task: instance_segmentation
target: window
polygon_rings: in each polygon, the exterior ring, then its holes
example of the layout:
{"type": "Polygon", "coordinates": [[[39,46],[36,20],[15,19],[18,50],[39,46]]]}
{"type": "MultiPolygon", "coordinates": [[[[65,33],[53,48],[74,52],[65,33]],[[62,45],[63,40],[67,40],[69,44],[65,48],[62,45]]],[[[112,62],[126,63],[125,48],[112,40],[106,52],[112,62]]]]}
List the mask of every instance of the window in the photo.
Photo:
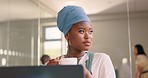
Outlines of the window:
{"type": "Polygon", "coordinates": [[[49,27],[45,28],[45,38],[46,40],[50,40],[55,39],[56,40],[57,39],[61,39],[61,32],[59,31],[57,27],[49,27]]]}
{"type": "Polygon", "coordinates": [[[49,56],[52,58],[56,57],[60,55],[61,55],[61,41],[59,40],[55,41],[45,41],[44,44],[44,50],[45,54],[51,55],[49,56]]]}
{"type": "Polygon", "coordinates": [[[44,47],[44,54],[48,54],[51,58],[54,58],[61,55],[62,53],[62,35],[57,26],[51,26],[53,27],[49,26],[51,27],[45,27],[44,30],[44,42],[43,47],[44,45],[43,49],[44,47]]]}

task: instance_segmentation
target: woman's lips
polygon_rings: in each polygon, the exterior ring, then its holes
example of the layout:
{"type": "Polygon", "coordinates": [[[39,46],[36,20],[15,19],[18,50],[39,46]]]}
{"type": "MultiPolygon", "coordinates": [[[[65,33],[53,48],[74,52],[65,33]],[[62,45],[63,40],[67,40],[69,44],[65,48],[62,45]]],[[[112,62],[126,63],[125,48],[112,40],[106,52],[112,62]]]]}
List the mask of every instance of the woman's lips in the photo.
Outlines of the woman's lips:
{"type": "Polygon", "coordinates": [[[86,41],[82,43],[86,46],[90,46],[91,44],[91,42],[87,41],[86,41]]]}

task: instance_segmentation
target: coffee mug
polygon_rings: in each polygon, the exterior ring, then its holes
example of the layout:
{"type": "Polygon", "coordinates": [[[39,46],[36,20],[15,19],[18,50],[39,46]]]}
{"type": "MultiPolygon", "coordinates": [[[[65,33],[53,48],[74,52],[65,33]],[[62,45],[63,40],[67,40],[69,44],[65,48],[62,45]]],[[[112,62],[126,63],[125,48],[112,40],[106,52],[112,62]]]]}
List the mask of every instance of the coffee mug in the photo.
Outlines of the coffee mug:
{"type": "Polygon", "coordinates": [[[59,62],[61,66],[62,65],[77,65],[77,58],[61,58],[59,62]]]}

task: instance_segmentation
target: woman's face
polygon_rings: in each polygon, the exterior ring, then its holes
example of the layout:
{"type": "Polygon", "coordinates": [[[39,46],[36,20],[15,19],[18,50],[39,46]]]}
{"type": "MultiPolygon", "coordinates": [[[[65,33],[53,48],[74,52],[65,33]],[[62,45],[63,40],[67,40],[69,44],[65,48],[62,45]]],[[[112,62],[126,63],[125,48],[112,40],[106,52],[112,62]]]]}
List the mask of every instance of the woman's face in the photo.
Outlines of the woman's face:
{"type": "Polygon", "coordinates": [[[73,25],[69,32],[68,33],[66,37],[67,41],[68,39],[69,45],[70,47],[77,50],[82,51],[88,51],[92,43],[93,35],[92,34],[93,30],[91,24],[88,22],[80,22],[78,23],[73,25]]]}
{"type": "Polygon", "coordinates": [[[135,56],[137,56],[138,51],[136,47],[134,47],[133,51],[135,56]]]}

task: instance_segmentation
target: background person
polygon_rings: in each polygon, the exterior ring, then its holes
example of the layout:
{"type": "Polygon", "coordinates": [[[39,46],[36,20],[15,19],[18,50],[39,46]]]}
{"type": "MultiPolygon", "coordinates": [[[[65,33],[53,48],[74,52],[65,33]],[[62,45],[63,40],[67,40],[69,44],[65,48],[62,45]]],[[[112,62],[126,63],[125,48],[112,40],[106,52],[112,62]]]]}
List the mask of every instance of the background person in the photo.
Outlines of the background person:
{"type": "Polygon", "coordinates": [[[136,62],[135,63],[136,67],[135,65],[136,69],[136,73],[135,74],[136,78],[148,78],[148,58],[144,50],[142,45],[141,44],[137,44],[134,46],[134,50],[133,50],[135,57],[136,62]]]}
{"type": "Polygon", "coordinates": [[[50,60],[50,56],[45,54],[43,55],[42,55],[40,59],[42,64],[43,65],[47,65],[48,61],[50,60]]]}

